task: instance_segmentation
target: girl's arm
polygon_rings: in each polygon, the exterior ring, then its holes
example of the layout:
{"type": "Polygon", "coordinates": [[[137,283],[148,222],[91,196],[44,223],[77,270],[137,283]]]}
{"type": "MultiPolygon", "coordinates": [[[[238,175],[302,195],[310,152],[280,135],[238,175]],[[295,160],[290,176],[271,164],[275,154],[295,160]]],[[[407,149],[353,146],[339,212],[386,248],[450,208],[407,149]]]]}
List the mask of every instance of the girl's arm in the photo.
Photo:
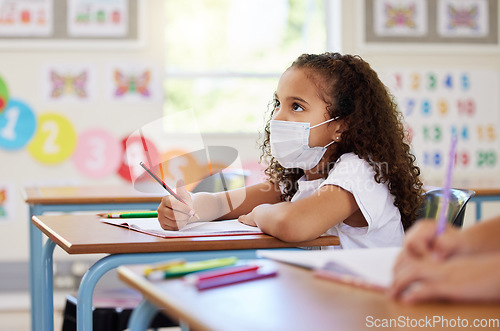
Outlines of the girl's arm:
{"type": "Polygon", "coordinates": [[[254,208],[251,213],[239,217],[240,222],[251,225],[256,225],[264,232],[287,242],[299,242],[314,239],[325,233],[328,229],[337,224],[348,219],[360,225],[366,225],[366,222],[362,216],[353,195],[349,192],[335,185],[325,185],[318,190],[312,195],[306,198],[293,202],[284,202],[271,205],[267,204],[260,205],[254,208]]]}
{"type": "Polygon", "coordinates": [[[280,202],[281,191],[278,186],[268,181],[246,187],[223,192],[213,193],[198,193],[193,196],[194,202],[194,209],[201,214],[203,219],[208,221],[217,219],[220,220],[237,218],[241,215],[249,213],[257,206],[261,204],[274,204],[280,202]]]}
{"type": "Polygon", "coordinates": [[[178,185],[177,190],[177,195],[181,197],[186,204],[180,202],[171,196],[164,196],[158,208],[158,219],[162,228],[166,230],[177,230],[182,228],[195,217],[198,217],[200,221],[211,221],[217,219],[227,219],[236,218],[242,214],[250,212],[256,206],[263,203],[275,203],[279,202],[281,193],[278,186],[268,181],[240,189],[224,192],[214,193],[202,192],[194,194],[189,194],[185,189],[183,185],[178,185]],[[197,213],[193,217],[193,211],[197,213]]]}

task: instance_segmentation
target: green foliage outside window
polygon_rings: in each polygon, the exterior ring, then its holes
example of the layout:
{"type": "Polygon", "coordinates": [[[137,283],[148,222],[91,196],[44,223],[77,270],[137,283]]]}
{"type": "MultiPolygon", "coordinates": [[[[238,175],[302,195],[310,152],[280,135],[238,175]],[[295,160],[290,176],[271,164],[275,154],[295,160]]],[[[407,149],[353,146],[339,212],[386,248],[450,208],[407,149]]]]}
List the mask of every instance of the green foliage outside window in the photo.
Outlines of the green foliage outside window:
{"type": "Polygon", "coordinates": [[[197,115],[200,128],[205,132],[255,132],[263,127],[264,115],[270,103],[280,75],[299,54],[306,53],[317,53],[325,51],[326,39],[324,6],[322,0],[166,0],[165,24],[166,46],[165,114],[189,109],[193,109],[197,115]]]}

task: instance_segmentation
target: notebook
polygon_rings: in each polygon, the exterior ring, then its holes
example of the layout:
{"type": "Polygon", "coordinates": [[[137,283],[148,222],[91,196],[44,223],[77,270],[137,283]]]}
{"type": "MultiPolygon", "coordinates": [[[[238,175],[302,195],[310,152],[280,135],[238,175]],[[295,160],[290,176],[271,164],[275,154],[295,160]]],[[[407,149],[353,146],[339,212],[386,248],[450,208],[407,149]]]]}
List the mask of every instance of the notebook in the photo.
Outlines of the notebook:
{"type": "Polygon", "coordinates": [[[257,227],[249,226],[241,223],[236,220],[205,222],[198,222],[189,224],[179,231],[171,231],[162,229],[157,219],[155,218],[131,218],[125,219],[121,218],[106,218],[101,220],[101,222],[128,228],[140,232],[164,238],[200,237],[213,236],[236,235],[262,234],[262,231],[257,227]]]}
{"type": "Polygon", "coordinates": [[[385,248],[355,249],[341,250],[301,251],[285,251],[257,250],[257,256],[296,265],[314,270],[315,276],[330,280],[361,287],[380,291],[384,291],[392,284],[393,278],[393,267],[397,257],[401,249],[400,247],[389,247],[385,248]]]}

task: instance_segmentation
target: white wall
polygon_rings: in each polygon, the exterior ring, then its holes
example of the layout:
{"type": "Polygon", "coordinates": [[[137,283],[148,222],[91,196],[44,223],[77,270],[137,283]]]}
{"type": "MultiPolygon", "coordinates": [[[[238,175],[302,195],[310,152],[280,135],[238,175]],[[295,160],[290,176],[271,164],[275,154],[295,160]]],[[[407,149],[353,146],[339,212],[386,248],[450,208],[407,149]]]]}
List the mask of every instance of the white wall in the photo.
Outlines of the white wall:
{"type": "MultiPolygon", "coordinates": [[[[105,84],[104,79],[99,79],[96,98],[89,103],[49,104],[41,97],[42,68],[48,64],[62,64],[91,65],[96,68],[97,77],[103,78],[107,72],[109,64],[116,62],[121,63],[143,62],[156,64],[163,70],[164,57],[164,43],[163,0],[140,0],[144,6],[146,19],[144,26],[146,39],[144,46],[128,49],[91,50],[79,49],[5,49],[0,48],[0,74],[7,83],[11,96],[21,99],[31,106],[36,114],[52,111],[63,114],[70,120],[77,132],[97,126],[106,129],[114,136],[120,140],[142,125],[162,116],[162,101],[147,104],[129,103],[124,104],[108,101],[104,89],[105,84]]],[[[39,184],[48,185],[73,183],[86,184],[103,184],[124,183],[124,180],[115,175],[98,180],[87,178],[77,171],[70,159],[56,165],[45,165],[37,161],[24,148],[16,151],[7,151],[0,148],[0,182],[14,184],[19,193],[16,197],[15,210],[15,219],[8,222],[0,222],[0,261],[27,261],[29,256],[28,251],[28,209],[21,197],[21,188],[28,184],[39,184]]],[[[159,75],[163,76],[163,71],[159,75]]]]}
{"type": "MultiPolygon", "coordinates": [[[[500,48],[488,49],[483,49],[469,45],[460,47],[440,45],[433,47],[404,46],[398,45],[392,48],[386,47],[380,47],[376,49],[364,46],[361,41],[364,16],[363,5],[364,1],[341,0],[342,8],[342,53],[358,54],[371,65],[373,69],[379,73],[395,68],[434,68],[457,69],[485,69],[495,71],[500,77],[500,48]]],[[[500,203],[484,203],[483,208],[483,219],[500,214],[500,203]]],[[[475,218],[475,204],[468,204],[466,218],[466,225],[471,224],[475,218]]],[[[484,182],[489,180],[499,186],[500,172],[493,176],[493,178],[477,178],[484,182]]],[[[475,176],[481,176],[474,172],[469,180],[474,183],[475,176]]],[[[496,123],[496,127],[500,129],[500,123],[496,123]]],[[[500,16],[497,12],[497,21],[500,16]]],[[[500,95],[500,86],[497,94],[500,95]]],[[[462,178],[455,181],[460,182],[462,178]]],[[[500,108],[495,111],[500,112],[500,108]]]]}

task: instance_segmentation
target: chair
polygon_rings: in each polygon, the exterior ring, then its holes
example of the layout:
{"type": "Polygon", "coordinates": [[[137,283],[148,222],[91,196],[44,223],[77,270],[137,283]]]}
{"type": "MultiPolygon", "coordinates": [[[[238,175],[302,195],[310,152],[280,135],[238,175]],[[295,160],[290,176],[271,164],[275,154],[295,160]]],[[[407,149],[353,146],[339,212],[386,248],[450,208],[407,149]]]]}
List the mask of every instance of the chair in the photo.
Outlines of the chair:
{"type": "MultiPolygon", "coordinates": [[[[140,292],[131,289],[127,287],[122,289],[105,290],[101,292],[97,292],[94,296],[94,301],[103,301],[102,303],[94,302],[92,309],[93,313],[93,331],[120,331],[127,330],[128,322],[133,309],[139,304],[142,299],[140,292]]],[[[67,295],[65,308],[63,314],[63,318],[62,331],[76,331],[77,327],[76,315],[77,307],[77,298],[72,295],[67,295]]],[[[151,322],[150,329],[156,330],[162,328],[178,327],[178,323],[159,311],[151,322]]]]}
{"type": "MultiPolygon", "coordinates": [[[[475,191],[463,189],[451,189],[450,195],[446,212],[447,222],[457,227],[462,227],[464,219],[466,204],[475,193],[475,191]]],[[[432,189],[424,193],[425,197],[424,201],[417,215],[417,220],[424,218],[433,219],[437,220],[441,212],[442,204],[444,197],[444,190],[440,188],[432,189]]]]}
{"type": "Polygon", "coordinates": [[[225,170],[225,171],[214,174],[205,178],[199,183],[196,186],[192,191],[192,193],[203,192],[209,192],[213,193],[230,190],[243,187],[245,186],[245,183],[248,176],[248,172],[243,170],[225,170]]]}

